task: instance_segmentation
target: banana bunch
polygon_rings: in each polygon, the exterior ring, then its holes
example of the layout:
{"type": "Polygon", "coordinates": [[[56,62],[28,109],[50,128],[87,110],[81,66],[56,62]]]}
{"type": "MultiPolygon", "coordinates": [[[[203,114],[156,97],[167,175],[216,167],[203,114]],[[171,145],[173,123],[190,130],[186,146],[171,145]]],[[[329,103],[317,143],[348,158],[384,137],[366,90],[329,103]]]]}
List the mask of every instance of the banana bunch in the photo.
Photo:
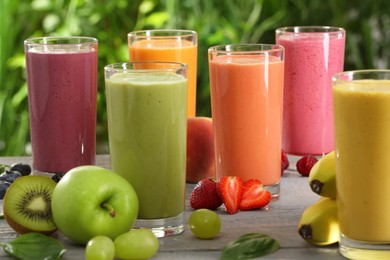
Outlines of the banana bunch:
{"type": "Polygon", "coordinates": [[[305,209],[301,217],[298,227],[298,232],[302,238],[308,242],[318,246],[338,243],[340,234],[337,212],[336,193],[336,182],[335,173],[336,169],[335,162],[335,153],[331,152],[320,159],[312,168],[309,177],[309,183],[312,190],[314,192],[321,196],[319,200],[305,209]]]}

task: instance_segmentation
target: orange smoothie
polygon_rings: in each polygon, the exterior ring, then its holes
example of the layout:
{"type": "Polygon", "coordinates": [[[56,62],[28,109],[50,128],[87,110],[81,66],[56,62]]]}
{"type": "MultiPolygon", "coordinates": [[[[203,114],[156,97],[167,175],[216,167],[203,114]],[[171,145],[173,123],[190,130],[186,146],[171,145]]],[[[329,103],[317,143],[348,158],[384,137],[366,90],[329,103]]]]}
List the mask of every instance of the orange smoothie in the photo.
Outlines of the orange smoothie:
{"type": "Polygon", "coordinates": [[[196,115],[196,88],[197,66],[197,44],[187,40],[165,39],[160,39],[158,40],[143,40],[135,41],[129,45],[129,49],[130,61],[164,61],[179,62],[187,64],[188,68],[188,93],[187,100],[188,104],[187,113],[188,118],[196,115]]]}
{"type": "Polygon", "coordinates": [[[390,243],[390,165],[389,161],[390,141],[390,80],[358,80],[350,82],[341,82],[333,86],[335,125],[337,186],[340,228],[342,233],[350,239],[371,242],[390,243]]]}
{"type": "Polygon", "coordinates": [[[279,183],[281,175],[281,161],[280,157],[281,147],[283,84],[284,63],[279,59],[269,55],[266,63],[264,56],[256,55],[228,55],[224,56],[217,56],[212,59],[209,58],[212,108],[216,154],[216,166],[217,176],[239,176],[245,181],[254,178],[261,180],[266,185],[273,185],[279,183]]]}

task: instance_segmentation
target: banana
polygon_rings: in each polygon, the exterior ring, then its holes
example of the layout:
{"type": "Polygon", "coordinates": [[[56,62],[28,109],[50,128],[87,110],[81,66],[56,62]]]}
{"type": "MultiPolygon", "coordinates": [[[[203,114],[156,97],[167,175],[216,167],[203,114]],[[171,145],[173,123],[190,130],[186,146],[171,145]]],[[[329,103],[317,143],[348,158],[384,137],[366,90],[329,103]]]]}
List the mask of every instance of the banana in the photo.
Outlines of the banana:
{"type": "Polygon", "coordinates": [[[309,184],[313,192],[317,193],[321,196],[335,199],[337,195],[336,188],[336,162],[335,153],[336,152],[332,151],[320,159],[312,168],[309,175],[309,184]]]}
{"type": "Polygon", "coordinates": [[[312,244],[317,245],[329,245],[335,243],[339,241],[340,234],[338,218],[337,213],[337,207],[336,200],[328,198],[320,198],[317,202],[306,208],[301,217],[298,227],[298,232],[303,239],[312,244]]]}

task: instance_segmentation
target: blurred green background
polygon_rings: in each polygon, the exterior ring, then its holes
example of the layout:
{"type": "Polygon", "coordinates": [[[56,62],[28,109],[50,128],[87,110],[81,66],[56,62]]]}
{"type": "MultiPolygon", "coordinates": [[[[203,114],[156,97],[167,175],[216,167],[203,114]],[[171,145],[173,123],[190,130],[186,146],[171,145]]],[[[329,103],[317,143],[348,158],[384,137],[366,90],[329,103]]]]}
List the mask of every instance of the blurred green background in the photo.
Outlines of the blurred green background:
{"type": "Polygon", "coordinates": [[[107,123],[104,91],[103,70],[104,65],[128,60],[127,35],[130,31],[143,29],[162,28],[193,29],[199,33],[198,65],[197,116],[211,116],[207,54],[208,47],[219,44],[236,43],[274,43],[274,33],[276,28],[284,26],[301,25],[324,25],[344,27],[347,32],[347,41],[345,57],[345,70],[379,68],[389,68],[390,56],[390,1],[386,0],[369,1],[364,0],[234,0],[71,0],[0,0],[0,156],[29,155],[29,122],[24,50],[23,41],[30,37],[61,35],[79,35],[96,37],[99,41],[99,83],[97,125],[97,153],[107,153],[107,123]]]}

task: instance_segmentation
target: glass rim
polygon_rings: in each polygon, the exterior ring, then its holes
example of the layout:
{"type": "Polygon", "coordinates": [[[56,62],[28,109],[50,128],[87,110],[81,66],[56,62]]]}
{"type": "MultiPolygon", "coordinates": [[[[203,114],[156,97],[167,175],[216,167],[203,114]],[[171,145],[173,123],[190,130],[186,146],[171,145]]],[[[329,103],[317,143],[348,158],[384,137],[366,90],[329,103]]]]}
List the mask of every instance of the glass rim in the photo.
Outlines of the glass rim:
{"type": "Polygon", "coordinates": [[[146,38],[155,37],[155,38],[162,37],[166,38],[167,37],[177,38],[178,37],[185,37],[196,36],[197,32],[193,30],[179,29],[152,29],[148,30],[140,30],[132,31],[128,33],[128,37],[146,38]],[[173,34],[168,34],[171,33],[173,34]]]}
{"type": "Polygon", "coordinates": [[[225,53],[223,54],[233,53],[240,54],[238,53],[245,54],[252,54],[276,52],[284,51],[284,47],[282,45],[278,44],[262,44],[258,43],[260,44],[232,44],[218,45],[210,47],[209,46],[208,52],[211,53],[225,53]],[[230,46],[235,48],[237,47],[241,49],[237,50],[229,50],[230,46]],[[244,49],[248,48],[248,50],[244,49]],[[254,47],[254,49],[251,48],[254,47]]]}
{"type": "Polygon", "coordinates": [[[104,68],[104,71],[131,71],[144,72],[151,71],[149,72],[165,70],[180,69],[188,69],[188,65],[184,63],[178,62],[153,61],[135,61],[133,62],[120,62],[106,65],[104,68]],[[141,69],[137,69],[127,68],[127,66],[132,66],[137,64],[142,65],[150,65],[154,64],[169,65],[173,65],[170,67],[153,68],[141,69]]]}
{"type": "Polygon", "coordinates": [[[30,45],[51,46],[62,45],[76,46],[87,45],[91,44],[98,43],[97,39],[93,37],[83,36],[45,36],[43,37],[34,37],[24,40],[24,44],[26,45],[30,45]]]}
{"type": "Polygon", "coordinates": [[[346,31],[345,29],[341,27],[331,26],[287,26],[285,27],[281,27],[276,29],[276,33],[291,34],[314,34],[335,34],[344,33],[344,35],[346,31]]]}
{"type": "MultiPolygon", "coordinates": [[[[332,76],[332,81],[334,82],[338,81],[339,83],[340,81],[345,82],[353,81],[353,75],[361,75],[359,76],[371,75],[374,73],[378,75],[388,75],[387,81],[388,80],[390,79],[390,69],[363,69],[361,70],[354,70],[339,72],[332,76]]],[[[381,78],[370,78],[373,80],[382,80],[381,78]]],[[[383,80],[386,80],[384,77],[383,80]]]]}

